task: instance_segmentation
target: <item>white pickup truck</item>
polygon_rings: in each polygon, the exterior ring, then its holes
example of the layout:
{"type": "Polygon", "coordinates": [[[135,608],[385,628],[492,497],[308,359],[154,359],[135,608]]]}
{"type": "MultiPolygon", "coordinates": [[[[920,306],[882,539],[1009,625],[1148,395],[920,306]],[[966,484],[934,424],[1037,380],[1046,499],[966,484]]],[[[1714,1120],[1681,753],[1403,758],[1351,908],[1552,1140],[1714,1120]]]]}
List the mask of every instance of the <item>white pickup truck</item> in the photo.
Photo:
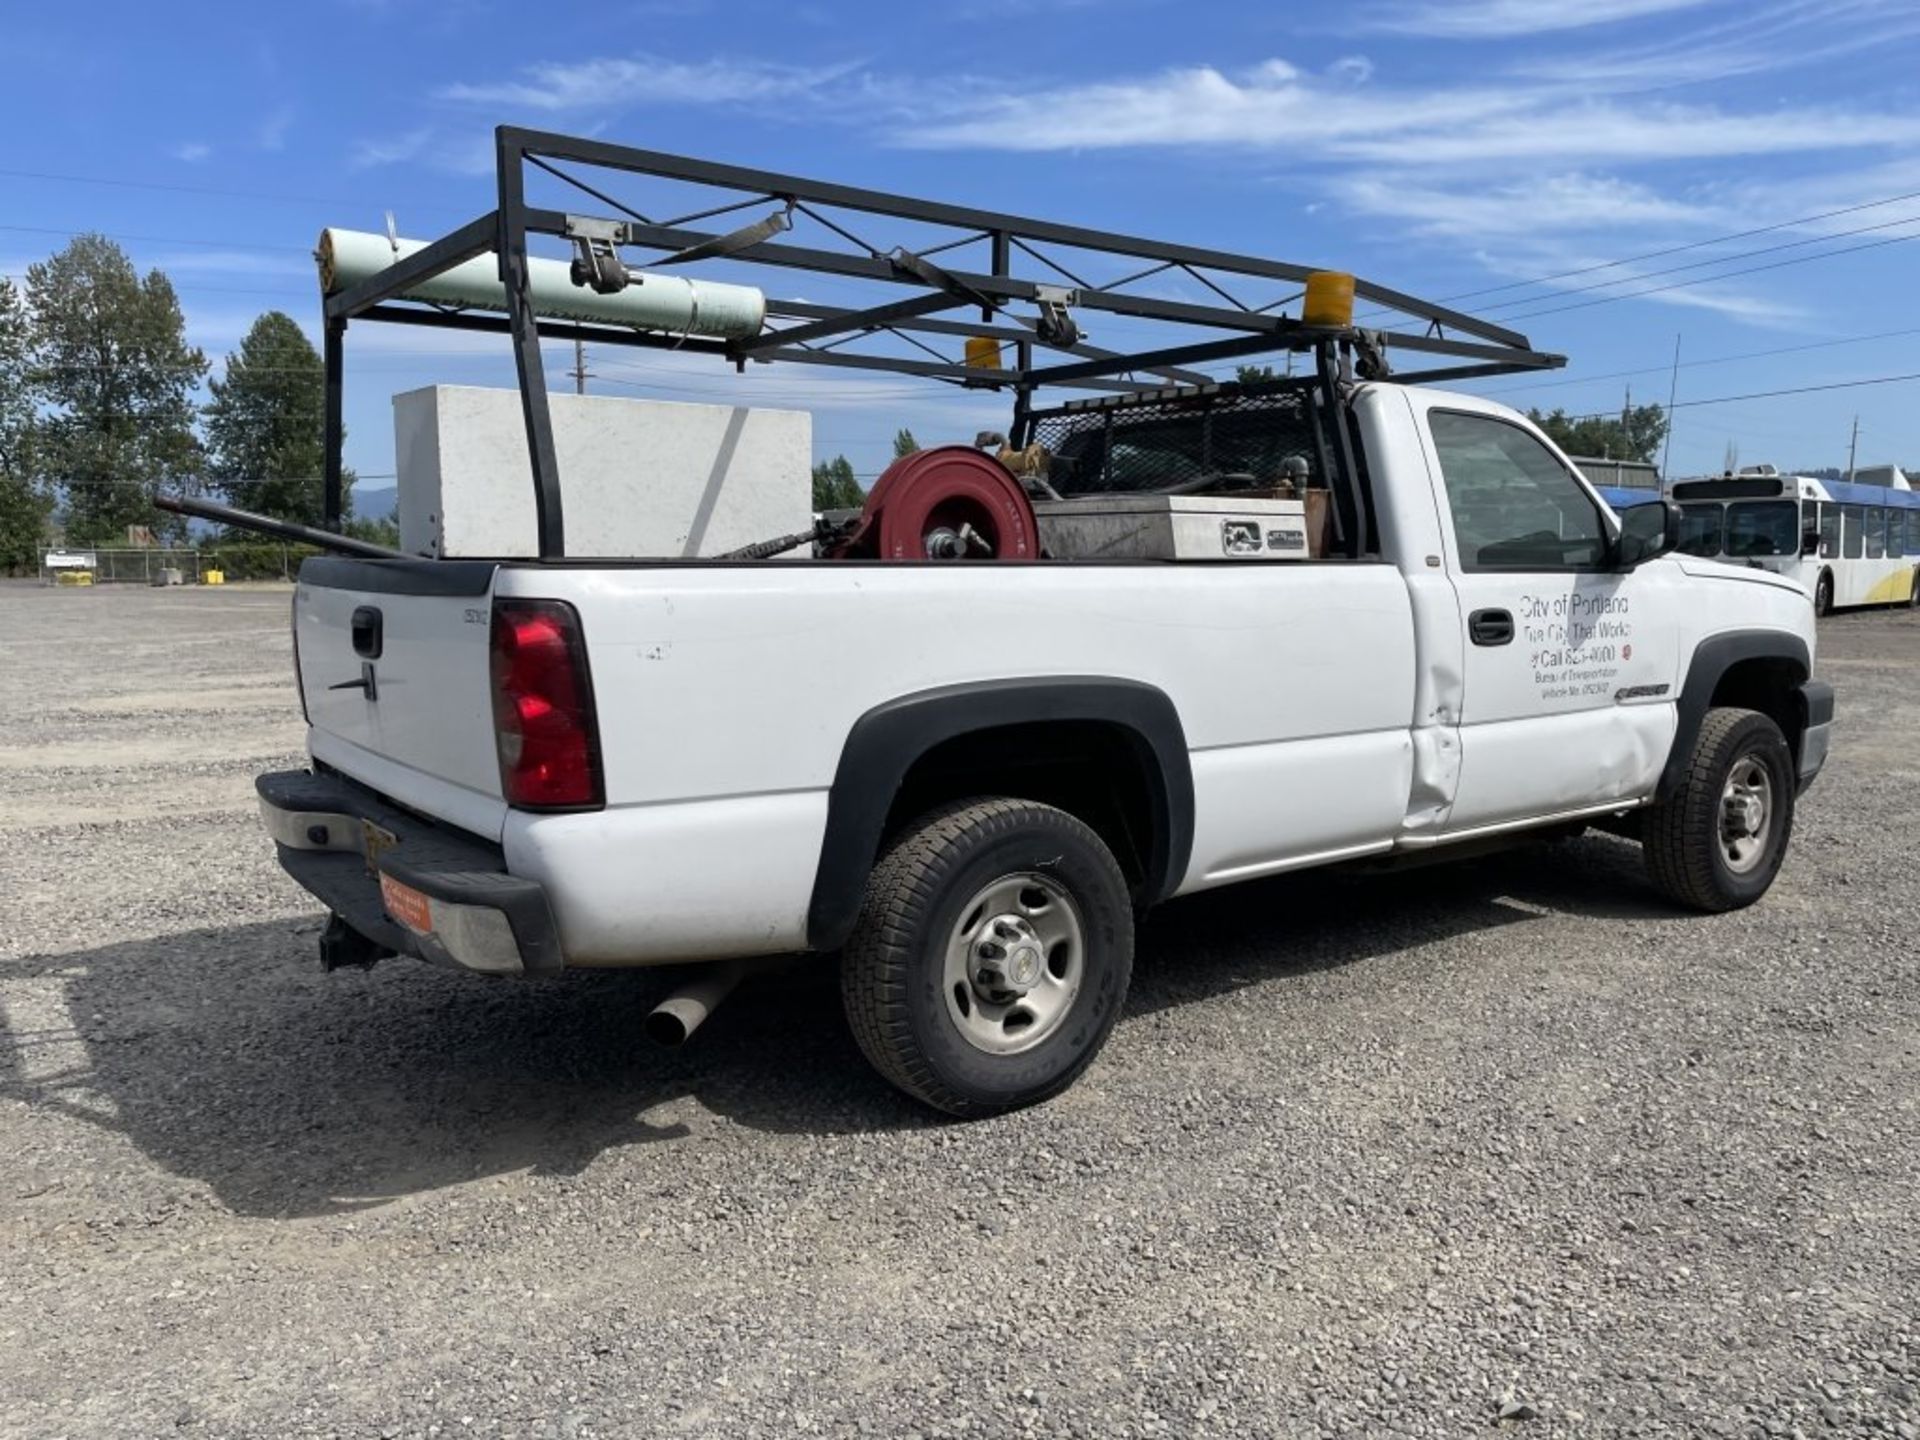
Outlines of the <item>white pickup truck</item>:
{"type": "Polygon", "coordinates": [[[403,954],[495,976],[703,961],[714,967],[659,1012],[662,1030],[685,1035],[753,956],[836,955],[850,1027],[879,1072],[910,1095],[957,1115],[986,1115],[1056,1095],[1088,1067],[1121,1013],[1134,957],[1135,915],[1167,898],[1313,866],[1471,848],[1598,823],[1640,837],[1653,886],[1684,906],[1723,911],[1761,898],[1786,857],[1796,801],[1826,757],[1834,697],[1813,675],[1815,615],[1805,588],[1769,572],[1678,556],[1680,509],[1663,501],[1615,513],[1539,430],[1498,403],[1381,377],[1388,352],[1452,355],[1457,375],[1559,362],[1494,324],[1301,268],[551,136],[501,130],[502,210],[327,297],[330,461],[339,465],[339,334],[355,316],[509,330],[515,341],[540,526],[537,559],[314,558],[302,567],[292,617],[312,769],[260,777],[261,810],[285,868],[333,912],[320,949],[329,968],[403,954]],[[873,352],[863,364],[1017,392],[1012,445],[911,461],[944,499],[912,507],[908,480],[876,486],[860,529],[801,558],[590,559],[567,554],[531,290],[527,230],[573,242],[572,284],[618,291],[626,245],[921,288],[872,310],[768,300],[785,328],[662,337],[572,324],[555,333],[757,360],[850,363],[821,336],[970,335],[965,364],[873,352]],[[528,208],[508,166],[556,160],[745,191],[787,207],[728,236],[528,208]],[[1246,280],[1308,280],[1305,307],[1209,305],[1023,280],[1011,260],[1043,243],[1246,280]],[[1065,554],[1043,527],[1082,497],[1155,491],[1196,501],[1212,555],[1065,554]],[[962,232],[942,253],[797,247],[776,238],[795,213],[832,204],[857,217],[894,216],[962,232]],[[1314,355],[1317,375],[1213,391],[1173,367],[1267,349],[1314,355]],[[1087,345],[1075,312],[1215,327],[1197,340],[1125,357],[1087,345]],[[1048,383],[1122,392],[1039,424],[1029,399],[1048,383]],[[1354,289],[1427,327],[1375,333],[1351,325],[1354,289]],[[1284,524],[1206,517],[1262,489],[1284,524]],[[968,241],[993,242],[990,269],[946,269],[968,241]],[[1249,439],[1275,414],[1290,425],[1282,452],[1249,439]],[[486,302],[503,292],[506,322],[444,308],[486,302]],[[500,274],[466,263],[493,247],[500,274]]]}
{"type": "Polygon", "coordinates": [[[1380,383],[1357,386],[1349,402],[1378,527],[1377,555],[1339,563],[588,563],[311,559],[300,574],[293,619],[313,770],[261,777],[262,808],[286,869],[375,946],[498,974],[837,951],[854,1034],[887,1079],[943,1110],[977,1115],[1048,1097],[1085,1069],[1114,1023],[1128,987],[1135,912],[1165,898],[1289,870],[1572,825],[1636,811],[1652,882],[1681,903],[1712,911],[1751,903],[1767,890],[1786,853],[1796,799],[1827,754],[1832,691],[1811,676],[1815,621],[1806,591],[1769,573],[1674,556],[1669,505],[1612,513],[1546,439],[1510,410],[1466,395],[1380,383]]]}

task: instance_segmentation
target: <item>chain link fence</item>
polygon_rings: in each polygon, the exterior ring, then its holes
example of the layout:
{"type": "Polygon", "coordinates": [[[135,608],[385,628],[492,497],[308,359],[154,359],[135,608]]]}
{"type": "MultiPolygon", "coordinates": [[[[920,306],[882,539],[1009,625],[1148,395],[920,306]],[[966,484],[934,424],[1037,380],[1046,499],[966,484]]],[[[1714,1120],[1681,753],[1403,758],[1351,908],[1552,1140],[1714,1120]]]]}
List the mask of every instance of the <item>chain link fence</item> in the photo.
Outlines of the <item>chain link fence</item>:
{"type": "Polygon", "coordinates": [[[211,544],[196,548],[140,547],[47,547],[40,554],[39,577],[44,584],[203,584],[209,572],[218,572],[225,582],[296,579],[302,560],[319,552],[305,545],[249,541],[211,544]]]}
{"type": "Polygon", "coordinates": [[[202,575],[200,552],[186,548],[144,547],[55,547],[42,550],[39,573],[43,583],[132,584],[198,583],[202,575]]]}

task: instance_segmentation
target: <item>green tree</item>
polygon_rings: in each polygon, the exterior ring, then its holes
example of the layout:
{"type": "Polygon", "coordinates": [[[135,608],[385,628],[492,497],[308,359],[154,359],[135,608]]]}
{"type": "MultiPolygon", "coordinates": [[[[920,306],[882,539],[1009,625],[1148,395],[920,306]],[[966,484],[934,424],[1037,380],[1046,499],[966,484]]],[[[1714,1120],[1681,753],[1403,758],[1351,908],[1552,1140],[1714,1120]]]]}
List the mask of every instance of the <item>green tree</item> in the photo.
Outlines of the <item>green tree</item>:
{"type": "Polygon", "coordinates": [[[893,443],[893,454],[896,459],[903,458],[915,453],[922,448],[910,429],[903,427],[896,432],[893,443]]]}
{"type": "Polygon", "coordinates": [[[38,566],[38,550],[45,542],[51,502],[34,474],[32,450],[35,406],[30,366],[32,334],[29,312],[18,288],[8,279],[0,278],[0,571],[26,571],[38,566]]]}
{"type": "MultiPolygon", "coordinates": [[[[261,314],[226,363],[224,378],[210,382],[212,398],[204,412],[208,478],[227,500],[240,508],[313,526],[322,524],[324,504],[324,419],[325,379],[322,359],[295,321],[280,311],[261,314]]],[[[351,491],[352,475],[343,475],[343,503],[351,491]]]]}
{"type": "Polygon", "coordinates": [[[865,504],[866,495],[856,480],[851,464],[844,455],[838,455],[831,461],[814,464],[812,471],[812,503],[815,510],[859,508],[865,504]]]}
{"type": "Polygon", "coordinates": [[[1659,404],[1625,407],[1618,416],[1570,416],[1561,408],[1544,414],[1538,409],[1530,409],[1527,416],[1568,455],[1652,463],[1656,459],[1668,429],[1668,418],[1659,404]]]}
{"type": "Polygon", "coordinates": [[[35,455],[42,474],[65,494],[67,539],[80,545],[120,542],[128,524],[148,524],[173,535],[184,533],[184,521],[154,512],[149,497],[155,485],[183,483],[200,468],[192,395],[207,367],[204,354],[186,343],[182,314],[170,280],[157,269],[140,279],[125,252],[102,235],[80,235],[52,259],[28,267],[26,288],[35,326],[34,366],[38,402],[45,406],[35,427],[35,455]]]}
{"type": "Polygon", "coordinates": [[[343,527],[344,533],[354,538],[382,545],[395,550],[400,548],[400,532],[398,520],[391,517],[374,518],[370,517],[356,517],[345,520],[343,527]]]}
{"type": "Polygon", "coordinates": [[[1243,363],[1236,366],[1235,377],[1238,383],[1245,385],[1255,384],[1284,378],[1284,373],[1270,364],[1260,363],[1243,363]]]}

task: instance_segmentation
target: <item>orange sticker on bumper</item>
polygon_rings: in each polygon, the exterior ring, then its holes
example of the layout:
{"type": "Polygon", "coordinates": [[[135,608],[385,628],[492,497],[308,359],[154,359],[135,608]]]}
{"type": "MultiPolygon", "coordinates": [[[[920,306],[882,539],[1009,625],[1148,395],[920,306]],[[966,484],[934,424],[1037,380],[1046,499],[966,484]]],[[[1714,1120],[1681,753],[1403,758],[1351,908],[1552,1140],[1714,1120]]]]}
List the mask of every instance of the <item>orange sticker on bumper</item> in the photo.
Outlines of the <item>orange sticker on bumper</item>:
{"type": "Polygon", "coordinates": [[[398,881],[386,873],[381,873],[380,880],[382,898],[388,915],[397,922],[417,933],[426,934],[432,931],[430,903],[428,896],[398,881]]]}

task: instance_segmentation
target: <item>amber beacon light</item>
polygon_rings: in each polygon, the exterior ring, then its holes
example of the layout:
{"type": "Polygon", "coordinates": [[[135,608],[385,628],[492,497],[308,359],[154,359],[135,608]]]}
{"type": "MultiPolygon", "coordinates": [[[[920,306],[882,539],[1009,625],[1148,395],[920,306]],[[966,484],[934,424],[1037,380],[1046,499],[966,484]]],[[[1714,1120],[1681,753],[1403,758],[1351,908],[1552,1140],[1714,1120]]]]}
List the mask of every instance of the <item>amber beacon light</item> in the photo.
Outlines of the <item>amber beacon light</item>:
{"type": "Polygon", "coordinates": [[[1318,271],[1308,274],[1300,323],[1315,327],[1342,328],[1351,325],[1354,311],[1355,277],[1345,272],[1318,271]]]}

